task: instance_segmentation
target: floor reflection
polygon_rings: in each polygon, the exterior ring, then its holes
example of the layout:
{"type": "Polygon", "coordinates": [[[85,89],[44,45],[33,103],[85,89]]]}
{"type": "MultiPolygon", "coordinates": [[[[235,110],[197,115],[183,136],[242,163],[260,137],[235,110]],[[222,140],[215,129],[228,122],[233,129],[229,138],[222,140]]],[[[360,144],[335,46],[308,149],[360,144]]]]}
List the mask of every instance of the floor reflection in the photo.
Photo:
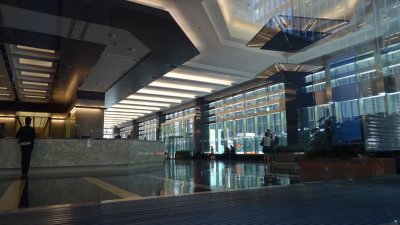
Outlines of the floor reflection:
{"type": "MultiPolygon", "coordinates": [[[[136,199],[159,196],[173,196],[200,192],[221,191],[261,188],[265,186],[288,185],[298,182],[298,175],[293,173],[283,173],[272,166],[265,172],[263,162],[224,161],[210,160],[191,161],[167,160],[161,165],[138,170],[132,169],[110,173],[105,173],[100,171],[92,176],[86,176],[76,173],[73,177],[54,174],[50,177],[43,175],[35,174],[26,179],[0,180],[0,193],[2,197],[0,203],[0,212],[3,205],[11,205],[11,201],[17,207],[24,208],[65,204],[96,202],[125,198],[136,199]]],[[[3,210],[14,210],[9,207],[3,207],[3,210]]]]}

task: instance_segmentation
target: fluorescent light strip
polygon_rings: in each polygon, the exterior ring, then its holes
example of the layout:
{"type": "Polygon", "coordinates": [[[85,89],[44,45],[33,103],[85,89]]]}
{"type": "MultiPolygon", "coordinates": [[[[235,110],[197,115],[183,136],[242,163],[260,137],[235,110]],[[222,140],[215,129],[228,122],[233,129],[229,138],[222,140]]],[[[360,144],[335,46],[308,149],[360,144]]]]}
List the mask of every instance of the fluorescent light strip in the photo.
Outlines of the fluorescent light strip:
{"type": "Polygon", "coordinates": [[[200,76],[195,75],[183,74],[172,72],[170,72],[166,74],[165,73],[164,77],[168,77],[173,78],[187,80],[204,82],[209,83],[219,84],[228,86],[232,85],[233,82],[226,80],[211,78],[200,76]]]}
{"type": "Polygon", "coordinates": [[[27,71],[21,71],[21,75],[26,76],[38,77],[43,78],[50,78],[50,74],[42,73],[33,72],[27,71]]]}
{"type": "Polygon", "coordinates": [[[123,100],[118,103],[125,104],[140,105],[151,106],[168,107],[172,106],[171,105],[166,103],[147,102],[143,101],[133,101],[127,100],[123,100]]]}
{"type": "Polygon", "coordinates": [[[25,97],[30,98],[37,98],[44,99],[47,98],[43,96],[29,95],[24,95],[25,97]]]}
{"type": "Polygon", "coordinates": [[[152,90],[146,89],[142,89],[138,91],[138,93],[151,94],[157,95],[174,96],[176,97],[177,96],[185,98],[194,98],[197,96],[193,94],[189,94],[174,92],[166,91],[152,90]]]}
{"type": "Polygon", "coordinates": [[[136,110],[126,109],[114,108],[110,108],[106,110],[109,112],[125,112],[140,113],[149,114],[147,113],[152,113],[152,111],[144,110],[136,110]]]}
{"type": "Polygon", "coordinates": [[[131,116],[144,116],[144,114],[138,113],[131,113],[115,112],[111,112],[105,111],[105,115],[104,113],[105,116],[111,115],[110,116],[114,115],[118,115],[131,116]]]}
{"type": "Polygon", "coordinates": [[[7,90],[7,87],[0,87],[0,90],[7,90]]]}
{"type": "Polygon", "coordinates": [[[180,99],[175,98],[159,97],[153,97],[140,95],[134,94],[128,97],[128,99],[144,100],[153,101],[165,102],[176,103],[182,103],[182,100],[180,99]]]}
{"type": "Polygon", "coordinates": [[[171,83],[162,82],[158,81],[155,81],[151,83],[150,82],[149,86],[156,87],[160,87],[177,89],[182,90],[196,91],[203,92],[211,93],[213,89],[209,88],[200,87],[198,86],[186,85],[182,85],[171,83]]]}
{"type": "Polygon", "coordinates": [[[10,96],[10,94],[8,93],[0,93],[0,96],[10,96]]]}
{"type": "Polygon", "coordinates": [[[130,121],[129,119],[124,119],[126,120],[104,120],[104,122],[115,123],[122,123],[130,121]]]}
{"type": "Polygon", "coordinates": [[[43,93],[47,93],[47,91],[43,90],[29,89],[23,89],[23,91],[28,92],[43,93]]]}
{"type": "Polygon", "coordinates": [[[22,84],[30,85],[41,86],[48,86],[48,83],[35,82],[27,81],[22,81],[22,84]]]}
{"type": "Polygon", "coordinates": [[[128,105],[117,104],[112,107],[114,108],[121,108],[134,109],[138,109],[151,110],[158,111],[161,109],[157,107],[142,106],[128,105]]]}
{"type": "Polygon", "coordinates": [[[111,116],[105,116],[104,119],[115,119],[113,118],[118,119],[124,119],[122,118],[129,119],[135,119],[139,117],[135,116],[121,116],[113,115],[111,116]]]}
{"type": "Polygon", "coordinates": [[[36,60],[23,58],[19,58],[19,63],[22,64],[35,66],[46,67],[51,68],[53,66],[53,62],[40,60],[36,60]]]}
{"type": "Polygon", "coordinates": [[[32,47],[20,45],[17,45],[17,48],[20,49],[24,50],[33,51],[47,53],[53,54],[56,52],[53,50],[45,49],[32,47]]]}

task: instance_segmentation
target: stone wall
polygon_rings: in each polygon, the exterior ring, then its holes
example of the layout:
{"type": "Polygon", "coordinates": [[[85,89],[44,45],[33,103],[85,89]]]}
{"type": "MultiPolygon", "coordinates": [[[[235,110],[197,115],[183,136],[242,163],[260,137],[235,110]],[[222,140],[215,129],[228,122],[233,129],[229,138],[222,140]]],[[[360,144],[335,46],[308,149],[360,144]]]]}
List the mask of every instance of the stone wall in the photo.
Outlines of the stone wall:
{"type": "MultiPolygon", "coordinates": [[[[31,158],[31,168],[50,167],[85,166],[118,165],[124,165],[160,162],[164,161],[164,150],[162,142],[133,140],[103,140],[81,139],[36,139],[34,149],[31,158]]],[[[0,169],[11,168],[20,168],[20,156],[21,158],[20,148],[16,139],[0,139],[0,169]]]]}

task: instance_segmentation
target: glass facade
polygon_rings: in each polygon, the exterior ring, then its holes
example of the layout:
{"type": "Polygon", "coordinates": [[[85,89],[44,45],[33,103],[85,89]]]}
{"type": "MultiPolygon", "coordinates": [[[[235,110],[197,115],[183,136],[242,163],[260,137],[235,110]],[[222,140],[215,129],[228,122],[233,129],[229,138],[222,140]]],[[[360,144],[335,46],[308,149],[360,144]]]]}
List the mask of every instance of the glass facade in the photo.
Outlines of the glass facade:
{"type": "Polygon", "coordinates": [[[212,102],[207,105],[207,121],[206,125],[209,129],[209,138],[203,142],[209,144],[206,149],[214,148],[216,154],[222,154],[225,148],[231,145],[235,146],[237,154],[257,154],[261,152],[261,147],[259,144],[266,130],[271,129],[277,136],[281,137],[281,144],[286,144],[286,138],[285,101],[284,87],[283,83],[273,85],[260,87],[250,90],[212,102]]]}
{"type": "Polygon", "coordinates": [[[139,140],[157,141],[157,127],[158,119],[156,118],[154,119],[153,119],[142,122],[139,123],[139,140]]]}
{"type": "Polygon", "coordinates": [[[193,152],[194,148],[194,136],[193,138],[194,130],[194,123],[195,109],[191,108],[185,110],[165,115],[165,122],[161,124],[161,139],[164,143],[165,149],[168,152],[169,156],[174,157],[177,151],[182,151],[193,152]]]}

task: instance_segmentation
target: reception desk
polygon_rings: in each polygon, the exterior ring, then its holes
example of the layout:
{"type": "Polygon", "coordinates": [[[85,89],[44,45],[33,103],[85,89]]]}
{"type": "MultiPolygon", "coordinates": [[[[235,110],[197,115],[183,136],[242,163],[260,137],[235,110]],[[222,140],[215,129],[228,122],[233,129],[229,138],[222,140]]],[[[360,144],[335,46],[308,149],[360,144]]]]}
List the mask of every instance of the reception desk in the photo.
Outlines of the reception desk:
{"type": "MultiPolygon", "coordinates": [[[[36,139],[31,158],[31,168],[67,167],[86,166],[124,165],[162,162],[164,159],[164,150],[162,142],[133,140],[110,140],[106,139],[102,140],[82,139],[36,139]]],[[[0,169],[9,169],[20,168],[20,161],[21,157],[20,148],[17,139],[0,139],[0,169]]]]}

